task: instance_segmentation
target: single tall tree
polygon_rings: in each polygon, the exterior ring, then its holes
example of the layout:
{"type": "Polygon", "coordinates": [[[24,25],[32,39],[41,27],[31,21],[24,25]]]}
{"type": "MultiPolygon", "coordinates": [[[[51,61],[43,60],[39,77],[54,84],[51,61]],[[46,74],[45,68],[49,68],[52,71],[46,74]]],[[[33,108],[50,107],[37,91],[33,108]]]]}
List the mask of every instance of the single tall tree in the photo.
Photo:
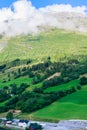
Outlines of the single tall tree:
{"type": "Polygon", "coordinates": [[[6,118],[7,120],[12,121],[13,117],[13,113],[12,112],[8,112],[6,116],[6,118]]]}

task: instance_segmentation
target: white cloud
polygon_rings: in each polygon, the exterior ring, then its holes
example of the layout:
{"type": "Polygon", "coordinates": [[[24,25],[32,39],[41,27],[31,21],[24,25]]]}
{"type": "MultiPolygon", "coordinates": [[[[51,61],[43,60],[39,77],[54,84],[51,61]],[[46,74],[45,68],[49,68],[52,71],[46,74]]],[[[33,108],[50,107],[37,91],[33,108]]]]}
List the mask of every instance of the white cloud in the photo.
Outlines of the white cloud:
{"type": "Polygon", "coordinates": [[[44,8],[42,8],[39,10],[46,12],[71,12],[84,13],[86,9],[86,7],[85,6],[79,7],[81,6],[73,7],[71,5],[67,4],[68,5],[60,4],[61,5],[53,4],[55,5],[48,6],[44,8]]]}
{"type": "MultiPolygon", "coordinates": [[[[23,34],[35,34],[39,32],[41,26],[47,26],[61,28],[70,29],[74,29],[77,25],[79,20],[75,18],[72,19],[73,15],[73,13],[75,13],[74,17],[75,16],[79,18],[82,17],[86,17],[85,12],[87,8],[85,6],[79,7],[73,7],[70,5],[62,5],[64,4],[58,5],[53,5],[42,8],[37,9],[33,6],[31,2],[26,0],[19,0],[15,2],[14,1],[12,9],[13,8],[12,10],[11,7],[7,8],[4,8],[0,9],[0,34],[4,34],[8,36],[11,36],[23,34]]],[[[80,27],[81,29],[79,30],[83,30],[82,27],[80,27]]]]}
{"type": "Polygon", "coordinates": [[[0,10],[0,22],[3,21],[8,20],[12,17],[13,13],[10,8],[4,8],[0,10]]]}
{"type": "Polygon", "coordinates": [[[14,10],[14,18],[19,19],[28,19],[29,17],[33,17],[32,16],[36,10],[35,7],[34,8],[29,0],[29,2],[26,0],[20,0],[22,1],[18,1],[13,4],[14,10]]]}

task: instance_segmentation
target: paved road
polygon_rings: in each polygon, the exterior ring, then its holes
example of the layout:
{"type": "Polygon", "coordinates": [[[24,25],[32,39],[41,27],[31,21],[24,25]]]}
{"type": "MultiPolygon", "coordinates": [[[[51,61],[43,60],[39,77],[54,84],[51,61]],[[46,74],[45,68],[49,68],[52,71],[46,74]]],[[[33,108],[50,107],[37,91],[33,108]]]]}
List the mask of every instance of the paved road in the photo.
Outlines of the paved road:
{"type": "Polygon", "coordinates": [[[66,121],[61,121],[58,123],[54,123],[40,122],[36,122],[42,125],[43,126],[43,130],[87,130],[87,120],[64,120],[66,121]]]}
{"type": "Polygon", "coordinates": [[[20,127],[12,125],[7,124],[5,125],[9,128],[15,128],[15,130],[17,129],[21,130],[25,130],[25,128],[20,127]]]}
{"type": "Polygon", "coordinates": [[[48,125],[44,127],[44,130],[87,130],[87,121],[73,120],[69,120],[71,121],[60,121],[57,125],[53,126],[51,123],[51,126],[48,126],[48,125]]]}
{"type": "MultiPolygon", "coordinates": [[[[38,123],[42,125],[43,129],[44,130],[87,130],[87,120],[64,120],[62,121],[58,122],[60,123],[53,123],[45,122],[33,121],[29,121],[32,123],[38,123]]],[[[10,127],[19,128],[21,130],[25,130],[22,128],[17,126],[13,126],[9,125],[7,126],[10,127]]]]}

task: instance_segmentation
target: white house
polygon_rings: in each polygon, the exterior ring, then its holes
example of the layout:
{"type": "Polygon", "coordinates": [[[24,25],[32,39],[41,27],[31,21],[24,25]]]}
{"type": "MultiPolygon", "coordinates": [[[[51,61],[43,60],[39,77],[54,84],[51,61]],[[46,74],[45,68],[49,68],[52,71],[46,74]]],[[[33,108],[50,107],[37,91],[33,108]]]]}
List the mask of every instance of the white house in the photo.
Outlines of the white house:
{"type": "Polygon", "coordinates": [[[20,127],[21,127],[25,128],[30,126],[30,121],[26,120],[19,120],[18,125],[20,127]]]}

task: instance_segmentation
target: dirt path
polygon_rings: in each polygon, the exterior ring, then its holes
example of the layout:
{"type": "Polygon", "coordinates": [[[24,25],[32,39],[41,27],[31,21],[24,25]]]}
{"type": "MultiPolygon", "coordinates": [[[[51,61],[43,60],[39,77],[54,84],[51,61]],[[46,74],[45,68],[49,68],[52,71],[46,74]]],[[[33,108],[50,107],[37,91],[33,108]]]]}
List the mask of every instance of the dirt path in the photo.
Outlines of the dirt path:
{"type": "Polygon", "coordinates": [[[56,73],[52,75],[46,79],[44,80],[49,80],[57,76],[60,76],[62,74],[60,72],[56,72],[56,73]]]}

